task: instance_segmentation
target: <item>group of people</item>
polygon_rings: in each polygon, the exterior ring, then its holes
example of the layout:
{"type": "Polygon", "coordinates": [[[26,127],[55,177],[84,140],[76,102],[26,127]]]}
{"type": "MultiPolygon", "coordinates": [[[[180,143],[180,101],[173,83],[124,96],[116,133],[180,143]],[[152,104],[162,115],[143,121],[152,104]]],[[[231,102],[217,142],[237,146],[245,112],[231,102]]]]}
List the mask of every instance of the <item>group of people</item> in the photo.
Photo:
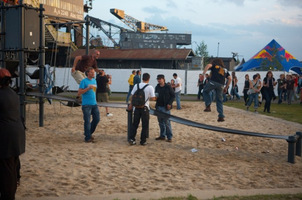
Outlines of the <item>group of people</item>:
{"type": "Polygon", "coordinates": [[[244,96],[245,104],[248,111],[250,106],[254,101],[254,110],[256,113],[259,106],[259,96],[261,93],[263,101],[265,99],[264,110],[262,111],[270,113],[271,109],[271,102],[277,98],[275,94],[274,89],[276,86],[278,89],[278,104],[281,104],[282,102],[287,100],[289,106],[292,102],[293,97],[294,99],[294,95],[300,93],[300,102],[302,102],[301,87],[302,89],[302,78],[298,79],[298,75],[284,74],[280,74],[280,78],[276,81],[273,75],[272,71],[268,71],[262,82],[261,83],[261,78],[259,73],[253,75],[253,79],[251,81],[248,74],[245,75],[245,80],[243,92],[244,96]]]}
{"type": "MultiPolygon", "coordinates": [[[[157,79],[158,83],[155,88],[148,84],[150,80],[150,74],[144,72],[142,79],[143,83],[134,83],[131,91],[130,92],[130,102],[128,106],[128,111],[134,110],[134,116],[130,131],[129,141],[128,141],[130,145],[136,145],[136,139],[137,131],[140,121],[142,121],[142,127],[140,139],[140,145],[147,145],[147,139],[149,136],[149,112],[150,108],[149,101],[152,100],[156,101],[155,106],[156,110],[166,114],[170,114],[170,110],[172,109],[172,105],[175,98],[178,98],[177,102],[177,109],[181,109],[180,102],[181,83],[181,79],[177,77],[176,73],[173,74],[174,79],[174,83],[167,83],[163,74],[157,75],[157,79]],[[139,89],[143,89],[144,95],[144,104],[141,106],[134,106],[133,99],[136,93],[139,89]]],[[[160,130],[159,136],[155,139],[169,142],[172,142],[173,135],[170,120],[160,115],[157,116],[160,130]]],[[[131,81],[128,80],[130,86],[131,81]]]]}

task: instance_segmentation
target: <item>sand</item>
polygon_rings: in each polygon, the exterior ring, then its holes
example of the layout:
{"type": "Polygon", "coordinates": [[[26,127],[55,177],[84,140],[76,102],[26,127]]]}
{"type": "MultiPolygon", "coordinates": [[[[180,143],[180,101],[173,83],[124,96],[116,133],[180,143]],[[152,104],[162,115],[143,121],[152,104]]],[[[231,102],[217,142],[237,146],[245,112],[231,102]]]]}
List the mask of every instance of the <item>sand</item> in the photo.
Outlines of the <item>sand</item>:
{"type": "MultiPolygon", "coordinates": [[[[26,110],[27,123],[26,140],[26,153],[21,156],[22,170],[21,184],[16,193],[17,199],[130,199],[134,198],[145,199],[157,198],[167,196],[186,196],[190,194],[196,195],[201,199],[225,194],[232,195],[284,193],[296,193],[302,191],[302,158],[295,156],[296,164],[287,163],[287,152],[288,144],[285,140],[243,136],[210,131],[186,126],[172,122],[173,142],[154,141],[159,134],[157,118],[150,116],[150,135],[147,146],[136,145],[130,147],[127,142],[127,112],[121,108],[110,108],[113,117],[106,117],[104,108],[100,108],[101,119],[95,134],[96,143],[84,143],[83,128],[83,121],[81,107],[69,108],[55,101],[52,105],[45,103],[45,111],[44,126],[39,128],[39,104],[28,104],[26,110]]],[[[293,135],[298,131],[302,131],[302,124],[296,123],[224,106],[226,121],[222,123],[217,122],[217,114],[214,103],[210,113],[203,113],[204,104],[200,102],[182,102],[182,110],[173,109],[171,114],[195,121],[216,126],[248,131],[282,135],[293,135]]]]}

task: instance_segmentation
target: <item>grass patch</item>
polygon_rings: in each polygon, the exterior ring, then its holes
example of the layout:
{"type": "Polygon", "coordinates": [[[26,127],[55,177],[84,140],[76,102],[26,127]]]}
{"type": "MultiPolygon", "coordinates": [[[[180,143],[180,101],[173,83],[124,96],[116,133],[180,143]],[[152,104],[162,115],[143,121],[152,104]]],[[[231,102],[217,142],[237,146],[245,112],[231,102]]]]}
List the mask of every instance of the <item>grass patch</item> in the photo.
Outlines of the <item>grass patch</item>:
{"type": "MultiPolygon", "coordinates": [[[[293,104],[289,105],[284,103],[282,104],[272,103],[271,106],[271,113],[263,112],[264,105],[263,102],[260,108],[258,108],[259,115],[260,114],[275,117],[283,119],[289,121],[296,122],[302,124],[302,105],[298,104],[293,104]]],[[[243,102],[241,101],[228,101],[223,104],[226,106],[232,107],[244,110],[246,110],[246,107],[245,107],[243,102]]],[[[250,110],[253,110],[253,103],[250,108],[250,110]]]]}
{"type": "Polygon", "coordinates": [[[302,200],[302,194],[276,194],[274,195],[262,195],[244,196],[233,196],[223,197],[225,196],[219,197],[215,197],[211,200],[302,200]]]}
{"type": "MultiPolygon", "coordinates": [[[[302,193],[299,194],[283,194],[265,195],[261,195],[243,196],[228,196],[214,197],[208,200],[302,200],[302,193]]],[[[151,199],[154,200],[198,200],[198,198],[190,194],[186,197],[168,197],[157,199],[151,199]]],[[[134,198],[130,200],[140,200],[138,199],[134,199],[134,198]]],[[[120,200],[118,199],[113,199],[116,200],[120,200]]]]}

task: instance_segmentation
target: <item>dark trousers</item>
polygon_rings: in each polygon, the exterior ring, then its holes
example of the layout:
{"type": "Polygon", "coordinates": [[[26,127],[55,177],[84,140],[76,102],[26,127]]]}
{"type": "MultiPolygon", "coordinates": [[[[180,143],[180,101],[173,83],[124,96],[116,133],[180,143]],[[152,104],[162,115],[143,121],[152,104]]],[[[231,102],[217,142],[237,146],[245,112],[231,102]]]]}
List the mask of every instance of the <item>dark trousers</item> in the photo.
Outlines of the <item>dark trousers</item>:
{"type": "Polygon", "coordinates": [[[244,89],[243,91],[244,97],[244,101],[246,106],[247,100],[249,95],[247,93],[248,89],[244,89]]]}
{"type": "Polygon", "coordinates": [[[17,156],[18,157],[13,157],[6,159],[0,159],[0,200],[14,200],[17,187],[18,175],[18,166],[20,166],[19,157],[17,156]]]}
{"type": "Polygon", "coordinates": [[[200,97],[203,96],[202,92],[204,85],[199,85],[198,92],[198,96],[197,97],[200,101],[200,97]]]}
{"type": "Polygon", "coordinates": [[[273,96],[273,92],[270,91],[268,90],[264,92],[264,96],[265,102],[264,111],[266,111],[270,112],[271,103],[273,96]]]}
{"type": "Polygon", "coordinates": [[[147,107],[143,107],[145,108],[135,108],[134,115],[134,117],[131,129],[130,139],[134,140],[135,142],[135,138],[137,133],[137,129],[139,125],[140,121],[141,118],[142,122],[142,126],[140,142],[142,144],[146,142],[146,138],[148,137],[149,125],[149,111],[147,107]]]}

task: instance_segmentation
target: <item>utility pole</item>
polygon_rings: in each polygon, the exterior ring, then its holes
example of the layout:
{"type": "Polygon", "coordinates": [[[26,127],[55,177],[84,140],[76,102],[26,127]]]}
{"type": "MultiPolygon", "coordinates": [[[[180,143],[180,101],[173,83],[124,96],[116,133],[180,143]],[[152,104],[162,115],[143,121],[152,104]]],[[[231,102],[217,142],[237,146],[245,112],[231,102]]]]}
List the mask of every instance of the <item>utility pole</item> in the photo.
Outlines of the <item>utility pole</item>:
{"type": "Polygon", "coordinates": [[[217,57],[219,57],[219,45],[220,43],[218,41],[217,53],[217,57]]]}

